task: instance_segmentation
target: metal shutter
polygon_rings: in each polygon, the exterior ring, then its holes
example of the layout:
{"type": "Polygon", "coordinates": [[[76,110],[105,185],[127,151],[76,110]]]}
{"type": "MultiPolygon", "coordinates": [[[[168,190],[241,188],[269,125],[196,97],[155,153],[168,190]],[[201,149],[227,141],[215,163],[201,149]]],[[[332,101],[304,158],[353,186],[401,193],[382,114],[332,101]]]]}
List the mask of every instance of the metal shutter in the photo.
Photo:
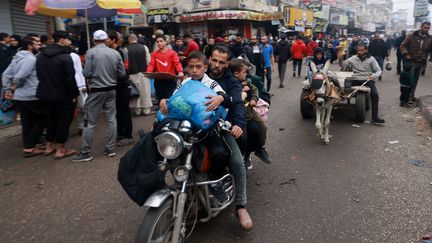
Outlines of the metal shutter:
{"type": "Polygon", "coordinates": [[[13,33],[12,32],[12,28],[11,17],[9,9],[9,2],[7,1],[2,1],[0,0],[0,32],[5,32],[9,34],[13,33]]]}
{"type": "Polygon", "coordinates": [[[26,0],[11,0],[10,3],[11,14],[13,27],[13,34],[17,34],[23,36],[27,35],[29,33],[43,34],[47,34],[47,17],[39,15],[29,16],[26,15],[24,9],[26,0]]]}

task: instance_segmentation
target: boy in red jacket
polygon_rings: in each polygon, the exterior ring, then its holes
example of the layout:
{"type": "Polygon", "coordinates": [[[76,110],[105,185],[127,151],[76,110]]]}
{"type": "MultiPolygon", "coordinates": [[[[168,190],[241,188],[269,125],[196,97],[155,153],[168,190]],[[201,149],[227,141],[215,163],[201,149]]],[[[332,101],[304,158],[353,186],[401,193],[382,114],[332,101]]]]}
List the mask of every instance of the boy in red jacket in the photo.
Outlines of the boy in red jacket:
{"type": "Polygon", "coordinates": [[[298,71],[297,73],[300,78],[301,74],[301,71],[303,59],[307,51],[306,45],[304,43],[301,39],[297,37],[296,41],[294,43],[291,48],[291,50],[293,61],[293,77],[296,77],[296,66],[298,66],[298,71]]]}
{"type": "MultiPolygon", "coordinates": [[[[182,65],[176,52],[172,50],[167,48],[167,44],[164,36],[156,36],[156,44],[159,49],[151,54],[151,59],[146,72],[153,73],[151,72],[169,73],[174,76],[181,78],[184,76],[182,65]]],[[[168,98],[172,95],[174,91],[177,86],[175,78],[170,80],[155,80],[154,84],[155,88],[156,94],[158,101],[168,98]]]]}

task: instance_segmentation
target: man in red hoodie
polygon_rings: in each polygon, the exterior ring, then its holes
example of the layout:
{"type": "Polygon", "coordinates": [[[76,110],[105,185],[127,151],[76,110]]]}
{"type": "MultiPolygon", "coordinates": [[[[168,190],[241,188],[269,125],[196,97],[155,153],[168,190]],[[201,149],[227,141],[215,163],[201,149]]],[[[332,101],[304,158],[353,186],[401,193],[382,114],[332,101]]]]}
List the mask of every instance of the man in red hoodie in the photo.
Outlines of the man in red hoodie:
{"type": "Polygon", "coordinates": [[[296,66],[298,66],[298,73],[297,73],[300,78],[301,74],[301,71],[303,60],[304,57],[307,52],[307,50],[306,46],[303,41],[300,37],[296,37],[296,41],[294,43],[291,48],[292,57],[293,61],[293,77],[296,77],[296,66]]]}
{"type": "MultiPolygon", "coordinates": [[[[309,63],[314,59],[314,54],[317,47],[318,49],[318,43],[316,42],[317,38],[315,37],[313,37],[312,40],[310,39],[306,46],[307,48],[306,66],[307,67],[309,67],[309,63]]],[[[306,71],[307,73],[307,68],[306,71]]]]}
{"type": "Polygon", "coordinates": [[[184,40],[185,44],[187,44],[186,50],[182,53],[180,52],[181,55],[187,58],[189,54],[193,51],[199,51],[199,45],[195,42],[190,34],[185,34],[184,36],[184,40]]]}

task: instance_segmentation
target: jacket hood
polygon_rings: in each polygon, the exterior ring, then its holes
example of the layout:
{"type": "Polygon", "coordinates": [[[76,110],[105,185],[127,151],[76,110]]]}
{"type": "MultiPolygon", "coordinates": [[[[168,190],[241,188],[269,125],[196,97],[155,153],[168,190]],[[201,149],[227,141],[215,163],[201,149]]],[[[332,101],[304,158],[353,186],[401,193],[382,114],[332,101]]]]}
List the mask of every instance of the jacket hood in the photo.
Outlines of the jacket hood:
{"type": "Polygon", "coordinates": [[[50,45],[44,48],[43,48],[41,53],[46,56],[50,57],[55,56],[62,54],[70,54],[72,51],[70,47],[62,46],[61,46],[57,44],[52,44],[54,45],[50,45]]]}
{"type": "Polygon", "coordinates": [[[315,58],[318,53],[322,53],[324,56],[324,52],[322,48],[318,47],[317,49],[316,47],[314,54],[314,56],[315,58]]]}
{"type": "Polygon", "coordinates": [[[21,60],[22,59],[32,56],[34,57],[34,54],[32,52],[25,50],[20,50],[22,51],[18,51],[15,56],[14,58],[18,61],[17,62],[21,60]]]}

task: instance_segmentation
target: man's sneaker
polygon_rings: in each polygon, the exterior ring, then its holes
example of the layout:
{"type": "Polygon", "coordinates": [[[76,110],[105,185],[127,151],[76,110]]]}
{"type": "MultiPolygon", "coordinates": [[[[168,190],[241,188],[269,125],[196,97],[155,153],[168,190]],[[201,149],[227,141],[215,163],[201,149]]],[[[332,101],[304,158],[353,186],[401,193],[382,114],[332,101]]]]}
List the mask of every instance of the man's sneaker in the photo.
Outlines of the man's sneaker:
{"type": "Polygon", "coordinates": [[[219,183],[210,184],[210,190],[212,194],[218,202],[222,204],[226,202],[228,199],[228,197],[223,187],[222,183],[219,182],[219,183]]]}
{"type": "Polygon", "coordinates": [[[296,77],[296,75],[297,74],[293,73],[293,77],[296,77]]]}
{"type": "Polygon", "coordinates": [[[381,118],[377,117],[375,119],[374,117],[371,121],[371,124],[384,124],[385,122],[385,120],[381,118]]]}
{"type": "Polygon", "coordinates": [[[271,160],[270,162],[269,156],[267,152],[264,147],[261,147],[261,148],[256,151],[255,150],[255,155],[264,162],[268,164],[271,164],[271,160]]]}
{"type": "Polygon", "coordinates": [[[105,150],[104,152],[104,156],[105,155],[108,157],[112,157],[116,156],[116,152],[112,151],[109,151],[105,150]]]}
{"type": "Polygon", "coordinates": [[[81,153],[81,152],[77,154],[72,157],[72,162],[88,162],[94,159],[94,157],[89,154],[91,153],[81,153]]]}
{"type": "Polygon", "coordinates": [[[244,161],[245,167],[249,170],[253,169],[253,166],[251,162],[251,158],[249,157],[250,158],[246,158],[244,161]]]}

